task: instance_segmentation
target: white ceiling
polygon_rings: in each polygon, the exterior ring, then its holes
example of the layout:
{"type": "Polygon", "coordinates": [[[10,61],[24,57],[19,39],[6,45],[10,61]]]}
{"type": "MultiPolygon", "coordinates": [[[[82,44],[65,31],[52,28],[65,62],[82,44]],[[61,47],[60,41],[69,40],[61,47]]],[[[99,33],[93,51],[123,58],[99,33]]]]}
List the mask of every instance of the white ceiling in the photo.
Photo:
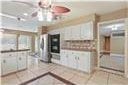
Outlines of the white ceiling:
{"type": "MultiPolygon", "coordinates": [[[[50,22],[52,23],[44,22],[39,22],[37,18],[34,18],[30,20],[23,22],[24,21],[19,21],[12,19],[4,17],[2,17],[2,26],[5,27],[15,28],[28,30],[31,31],[36,31],[38,26],[44,25],[48,25],[53,24],[57,22],[61,22],[60,21],[72,19],[80,16],[87,15],[94,13],[99,14],[97,15],[102,15],[106,13],[107,13],[121,9],[126,8],[126,2],[124,1],[119,2],[118,0],[118,2],[106,1],[93,1],[91,0],[91,2],[83,1],[76,2],[72,0],[70,1],[72,2],[65,2],[62,0],[64,2],[54,2],[55,5],[58,5],[67,7],[71,9],[71,12],[70,12],[66,14],[65,15],[61,20],[50,22]]],[[[31,14],[35,9],[29,6],[24,4],[16,3],[9,1],[2,1],[1,6],[1,10],[2,8],[1,12],[7,14],[14,16],[17,16],[23,18],[28,18],[22,14],[25,13],[31,14]]],[[[36,5],[37,4],[37,0],[26,0],[24,1],[30,1],[28,2],[32,3],[36,5]],[[34,2],[31,2],[32,1],[34,2]]],[[[61,0],[56,0],[59,1],[61,0]]]]}

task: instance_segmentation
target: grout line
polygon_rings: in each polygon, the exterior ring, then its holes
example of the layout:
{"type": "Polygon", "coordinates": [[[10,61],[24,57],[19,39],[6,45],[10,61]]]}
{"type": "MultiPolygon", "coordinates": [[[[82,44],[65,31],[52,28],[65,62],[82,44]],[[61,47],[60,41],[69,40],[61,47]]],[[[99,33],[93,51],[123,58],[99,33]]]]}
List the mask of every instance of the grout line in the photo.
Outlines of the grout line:
{"type": "Polygon", "coordinates": [[[19,83],[22,83],[22,81],[18,75],[16,74],[17,79],[21,82],[19,83]]]}
{"type": "Polygon", "coordinates": [[[108,73],[107,84],[108,85],[110,76],[110,73],[108,73]]]}
{"type": "Polygon", "coordinates": [[[85,83],[85,85],[87,85],[90,79],[94,76],[95,72],[93,74],[89,74],[91,75],[87,80],[85,83]]]}

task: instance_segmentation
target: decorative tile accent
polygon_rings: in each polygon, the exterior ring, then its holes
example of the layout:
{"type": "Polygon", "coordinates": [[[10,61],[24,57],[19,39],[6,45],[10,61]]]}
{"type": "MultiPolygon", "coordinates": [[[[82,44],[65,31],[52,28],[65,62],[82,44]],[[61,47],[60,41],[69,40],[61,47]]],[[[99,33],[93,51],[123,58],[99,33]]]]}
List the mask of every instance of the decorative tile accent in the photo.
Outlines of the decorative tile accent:
{"type": "Polygon", "coordinates": [[[96,50],[96,45],[94,40],[79,40],[71,41],[73,40],[69,41],[64,41],[62,45],[62,49],[66,49],[77,50],[88,50],[89,51],[96,50]]]}

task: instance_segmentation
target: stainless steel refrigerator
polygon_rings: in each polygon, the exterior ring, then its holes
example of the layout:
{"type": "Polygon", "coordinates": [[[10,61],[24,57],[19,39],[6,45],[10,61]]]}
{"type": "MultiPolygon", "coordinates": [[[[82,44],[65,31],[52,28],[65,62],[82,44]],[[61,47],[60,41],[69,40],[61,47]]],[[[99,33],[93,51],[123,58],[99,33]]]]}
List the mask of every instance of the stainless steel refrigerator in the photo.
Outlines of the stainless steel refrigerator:
{"type": "Polygon", "coordinates": [[[49,63],[51,59],[50,54],[50,49],[49,51],[50,46],[49,48],[50,44],[50,39],[49,41],[50,37],[48,34],[44,34],[40,36],[40,47],[39,45],[40,49],[40,60],[46,62],[48,62],[49,63]]]}

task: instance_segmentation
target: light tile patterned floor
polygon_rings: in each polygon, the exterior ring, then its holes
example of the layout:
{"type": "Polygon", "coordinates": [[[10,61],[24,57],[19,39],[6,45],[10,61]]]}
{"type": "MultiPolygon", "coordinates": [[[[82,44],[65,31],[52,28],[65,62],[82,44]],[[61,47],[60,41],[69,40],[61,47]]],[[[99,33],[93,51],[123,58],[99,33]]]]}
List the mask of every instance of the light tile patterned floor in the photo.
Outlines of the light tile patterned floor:
{"type": "MultiPolygon", "coordinates": [[[[40,75],[45,73],[49,71],[55,74],[76,84],[77,85],[128,85],[128,79],[125,78],[121,76],[105,72],[101,71],[97,71],[93,74],[90,75],[82,72],[78,71],[55,64],[51,63],[52,64],[48,64],[40,62],[38,65],[34,65],[30,66],[27,70],[23,71],[10,75],[3,77],[2,78],[2,85],[17,85],[25,81],[33,78],[40,75]]],[[[46,85],[47,85],[48,82],[47,79],[46,77],[45,82],[41,81],[40,83],[44,85],[44,82],[45,84],[46,85]]],[[[57,83],[56,81],[58,80],[55,80],[56,84],[55,82],[54,85],[63,85],[58,83],[61,83],[59,82],[57,83]]],[[[37,85],[37,81],[36,81],[31,85],[37,85]]]]}

